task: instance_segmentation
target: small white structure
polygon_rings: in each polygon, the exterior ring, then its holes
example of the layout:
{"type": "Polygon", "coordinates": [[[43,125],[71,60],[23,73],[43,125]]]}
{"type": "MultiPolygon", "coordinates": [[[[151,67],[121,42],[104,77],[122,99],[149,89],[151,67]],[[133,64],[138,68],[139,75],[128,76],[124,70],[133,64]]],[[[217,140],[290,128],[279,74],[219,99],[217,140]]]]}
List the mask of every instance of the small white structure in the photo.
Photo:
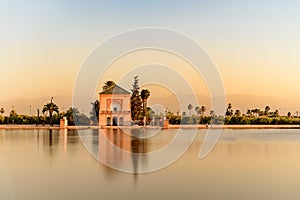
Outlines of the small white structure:
{"type": "Polygon", "coordinates": [[[68,126],[68,122],[67,117],[62,117],[64,118],[60,119],[60,128],[64,128],[68,126]]]}

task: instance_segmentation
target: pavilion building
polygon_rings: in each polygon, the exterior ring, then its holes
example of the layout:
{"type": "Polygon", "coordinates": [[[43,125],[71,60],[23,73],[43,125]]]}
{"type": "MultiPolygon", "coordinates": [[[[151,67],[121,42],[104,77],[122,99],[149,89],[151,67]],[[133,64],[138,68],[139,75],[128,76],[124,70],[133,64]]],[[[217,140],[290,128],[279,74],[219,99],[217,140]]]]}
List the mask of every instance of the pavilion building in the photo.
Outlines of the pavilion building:
{"type": "Polygon", "coordinates": [[[100,93],[99,96],[100,109],[99,112],[99,125],[102,126],[122,126],[127,125],[125,126],[131,125],[131,102],[130,104],[131,93],[117,85],[113,85],[100,93]]]}

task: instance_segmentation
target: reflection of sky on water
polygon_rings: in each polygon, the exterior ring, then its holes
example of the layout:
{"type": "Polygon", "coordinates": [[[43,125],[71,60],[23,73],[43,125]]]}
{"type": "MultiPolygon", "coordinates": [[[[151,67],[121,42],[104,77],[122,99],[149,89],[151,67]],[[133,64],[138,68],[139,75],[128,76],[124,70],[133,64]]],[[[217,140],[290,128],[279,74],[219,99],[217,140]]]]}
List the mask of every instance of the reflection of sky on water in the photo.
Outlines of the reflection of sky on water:
{"type": "Polygon", "coordinates": [[[243,140],[265,141],[291,141],[300,140],[300,130],[298,129],[284,129],[284,132],[283,129],[239,129],[235,130],[227,129],[228,130],[224,130],[222,135],[220,139],[228,141],[243,140]]]}
{"type": "MultiPolygon", "coordinates": [[[[77,135],[75,131],[62,131],[52,130],[52,137],[49,131],[45,130],[36,131],[26,130],[8,130],[0,132],[0,199],[8,199],[10,188],[16,200],[34,200],[71,199],[75,200],[88,199],[147,199],[170,198],[174,200],[189,199],[258,199],[270,199],[274,200],[289,199],[300,199],[299,185],[300,181],[300,143],[298,134],[299,130],[292,129],[288,130],[268,130],[256,129],[254,130],[225,130],[217,144],[209,156],[200,161],[197,155],[205,134],[205,130],[200,130],[193,144],[183,156],[173,164],[166,168],[152,173],[142,174],[134,174],[123,173],[101,164],[88,153],[77,135]]],[[[128,146],[123,142],[123,147],[133,152],[144,151],[150,152],[160,148],[173,139],[174,133],[171,129],[147,140],[147,148],[141,141],[135,142],[128,146]]],[[[86,138],[92,146],[99,146],[98,130],[84,130],[86,138]]],[[[141,152],[141,156],[137,159],[130,157],[124,157],[138,168],[151,162],[148,157],[143,157],[141,152]]],[[[111,141],[121,146],[123,141],[115,139],[111,141]]],[[[111,137],[118,134],[110,131],[111,137]]],[[[112,159],[113,154],[106,155],[112,159]]]]}

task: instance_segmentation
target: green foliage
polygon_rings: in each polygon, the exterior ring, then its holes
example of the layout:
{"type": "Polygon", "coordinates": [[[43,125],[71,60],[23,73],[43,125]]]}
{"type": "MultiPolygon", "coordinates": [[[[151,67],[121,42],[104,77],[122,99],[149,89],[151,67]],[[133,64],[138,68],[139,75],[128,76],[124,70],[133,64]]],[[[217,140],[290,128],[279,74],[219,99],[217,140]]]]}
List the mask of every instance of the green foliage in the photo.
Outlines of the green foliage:
{"type": "Polygon", "coordinates": [[[266,105],[264,114],[267,116],[268,116],[270,109],[270,108],[271,107],[267,106],[266,105]]]}
{"type": "Polygon", "coordinates": [[[59,109],[57,105],[52,102],[53,97],[52,99],[51,97],[51,102],[44,105],[43,110],[42,108],[42,113],[48,112],[49,114],[49,122],[52,127],[53,123],[53,119],[52,118],[53,112],[56,112],[57,114],[59,113],[59,109]]]}
{"type": "Polygon", "coordinates": [[[147,89],[143,89],[141,92],[141,96],[140,94],[143,104],[142,102],[143,108],[143,117],[145,117],[145,115],[147,119],[146,113],[147,111],[147,99],[148,99],[150,95],[150,91],[147,89]]]}
{"type": "Polygon", "coordinates": [[[172,124],[180,124],[181,122],[181,117],[179,116],[171,116],[169,119],[169,123],[172,124]]]}
{"type": "Polygon", "coordinates": [[[190,116],[186,117],[183,117],[181,121],[181,124],[198,124],[199,122],[197,119],[197,117],[193,116],[192,117],[190,116]]]}
{"type": "Polygon", "coordinates": [[[178,117],[174,116],[170,116],[169,119],[170,124],[207,124],[211,123],[218,124],[239,124],[260,125],[300,125],[300,117],[292,116],[290,112],[285,116],[279,116],[279,110],[271,111],[269,106],[265,106],[264,112],[257,108],[253,109],[248,109],[244,115],[240,110],[236,110],[233,114],[232,106],[230,102],[226,110],[225,116],[216,116],[213,111],[210,111],[210,116],[203,115],[203,112],[199,106],[194,107],[197,114],[197,116],[186,116],[184,111],[182,116],[178,117]]]}
{"type": "Polygon", "coordinates": [[[1,107],[0,112],[3,117],[4,112],[5,112],[4,108],[2,108],[1,107]]]}
{"type": "MultiPolygon", "coordinates": [[[[211,122],[215,124],[242,124],[265,125],[282,125],[286,124],[295,125],[300,125],[300,117],[296,116],[292,116],[291,112],[287,112],[287,116],[279,116],[279,110],[271,111],[268,106],[266,106],[264,112],[257,108],[253,109],[248,109],[246,113],[242,114],[240,110],[236,110],[233,115],[232,105],[229,104],[224,116],[215,116],[214,111],[210,111],[210,116],[205,116],[204,113],[206,110],[205,106],[196,106],[195,109],[196,115],[186,116],[185,112],[180,116],[178,111],[176,115],[170,111],[166,112],[166,117],[169,121],[170,124],[210,124],[211,122]]],[[[50,117],[40,116],[30,116],[22,114],[19,115],[15,110],[11,110],[8,116],[3,116],[4,110],[0,109],[0,124],[49,124],[59,124],[62,117],[66,115],[69,125],[80,125],[88,125],[98,117],[99,109],[99,102],[98,100],[92,103],[91,119],[84,114],[79,112],[77,108],[70,108],[64,113],[59,113],[58,107],[52,102],[45,104],[42,113],[48,112],[50,117]]],[[[147,99],[151,93],[145,90],[139,94],[138,80],[135,76],[135,81],[133,85],[131,103],[135,106],[134,111],[136,120],[140,120],[143,119],[142,98],[147,99]]],[[[155,120],[152,124],[157,125],[159,121],[160,124],[165,114],[156,114],[151,108],[147,107],[146,108],[147,125],[151,120],[155,120]]],[[[187,107],[191,110],[193,107],[191,104],[187,107]]]]}
{"type": "Polygon", "coordinates": [[[106,81],[102,87],[103,92],[104,91],[116,85],[114,81],[106,81]]]}
{"type": "Polygon", "coordinates": [[[80,113],[78,109],[79,108],[74,107],[70,107],[63,116],[67,117],[68,123],[68,125],[72,126],[75,125],[88,125],[90,124],[90,120],[84,113],[80,113]]]}
{"type": "Polygon", "coordinates": [[[92,107],[90,113],[90,119],[94,124],[98,124],[99,120],[99,114],[100,108],[100,104],[98,100],[95,100],[95,101],[91,103],[92,107]]]}
{"type": "Polygon", "coordinates": [[[131,117],[133,121],[140,120],[143,118],[143,115],[142,110],[143,112],[142,105],[142,100],[139,92],[139,88],[138,81],[139,81],[138,76],[135,76],[134,79],[133,88],[131,89],[132,93],[131,98],[131,117]]]}
{"type": "Polygon", "coordinates": [[[233,114],[232,105],[233,104],[229,103],[227,108],[226,111],[225,115],[228,116],[232,116],[233,114]]]}

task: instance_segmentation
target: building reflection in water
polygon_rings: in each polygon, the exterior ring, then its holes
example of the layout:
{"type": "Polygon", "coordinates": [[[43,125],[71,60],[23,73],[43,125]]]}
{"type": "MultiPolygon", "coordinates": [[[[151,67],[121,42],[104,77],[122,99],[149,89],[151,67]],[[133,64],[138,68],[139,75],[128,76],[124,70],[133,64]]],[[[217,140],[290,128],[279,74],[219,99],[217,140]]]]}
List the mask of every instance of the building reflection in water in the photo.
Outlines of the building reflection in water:
{"type": "Polygon", "coordinates": [[[194,138],[195,130],[163,130],[134,128],[132,129],[125,129],[124,131],[121,129],[105,129],[93,130],[92,134],[88,130],[78,131],[79,135],[82,142],[90,153],[92,155],[103,164],[109,167],[123,172],[134,173],[142,173],[149,172],[163,168],[174,162],[177,159],[187,150],[194,138]]]}
{"type": "Polygon", "coordinates": [[[131,136],[133,135],[138,135],[141,129],[133,129],[131,135],[125,133],[120,129],[103,129],[98,131],[98,159],[105,164],[114,168],[132,172],[138,173],[140,165],[147,165],[146,153],[148,152],[148,143],[147,139],[141,139],[137,137],[131,136]]]}

